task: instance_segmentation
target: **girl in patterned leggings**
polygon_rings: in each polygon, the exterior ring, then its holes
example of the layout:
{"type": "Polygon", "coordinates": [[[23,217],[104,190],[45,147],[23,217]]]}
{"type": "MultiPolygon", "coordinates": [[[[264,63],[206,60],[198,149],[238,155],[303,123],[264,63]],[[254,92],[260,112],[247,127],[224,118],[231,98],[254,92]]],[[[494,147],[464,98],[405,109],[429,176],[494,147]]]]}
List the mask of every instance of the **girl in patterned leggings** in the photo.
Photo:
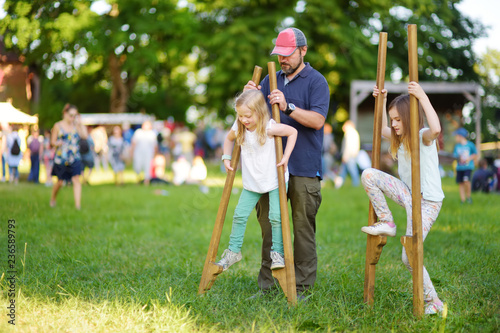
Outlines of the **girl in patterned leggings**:
{"type": "MultiPolygon", "coordinates": [[[[395,237],[396,233],[396,226],[391,212],[388,207],[385,195],[406,209],[407,215],[406,235],[412,235],[412,210],[411,177],[410,119],[410,95],[402,95],[393,100],[389,106],[390,128],[387,124],[386,106],[387,98],[387,92],[384,88],[381,93],[384,97],[384,105],[382,127],[382,136],[391,140],[390,151],[393,158],[398,161],[398,167],[399,179],[373,168],[366,169],[362,175],[362,183],[375,211],[379,221],[371,226],[366,226],[360,229],[367,234],[395,237]]],[[[408,88],[409,93],[417,98],[419,102],[419,136],[421,179],[422,204],[422,228],[424,240],[438,216],[444,197],[441,185],[437,145],[436,139],[441,131],[439,119],[428,97],[418,83],[410,82],[408,88]],[[424,113],[429,127],[424,127],[424,113]]],[[[425,266],[423,270],[425,314],[434,314],[442,311],[443,305],[437,294],[425,266]]],[[[402,260],[411,273],[411,267],[404,247],[402,253],[402,260]]],[[[380,92],[375,85],[373,96],[377,97],[380,92]]]]}

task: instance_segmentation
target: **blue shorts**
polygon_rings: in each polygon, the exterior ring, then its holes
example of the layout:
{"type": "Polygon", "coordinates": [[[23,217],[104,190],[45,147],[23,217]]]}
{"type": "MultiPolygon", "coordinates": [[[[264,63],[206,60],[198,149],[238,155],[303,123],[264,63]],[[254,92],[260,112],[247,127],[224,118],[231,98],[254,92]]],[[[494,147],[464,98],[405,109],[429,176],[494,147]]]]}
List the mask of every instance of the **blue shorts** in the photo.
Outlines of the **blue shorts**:
{"type": "Polygon", "coordinates": [[[86,167],[90,168],[94,168],[94,157],[92,153],[91,152],[87,154],[81,154],[82,162],[82,169],[86,167]]]}
{"type": "Polygon", "coordinates": [[[461,183],[467,181],[471,181],[471,178],[472,170],[468,169],[470,170],[457,170],[456,175],[456,181],[457,183],[461,183]]]}
{"type": "Polygon", "coordinates": [[[52,171],[52,176],[57,176],[59,180],[65,180],[69,181],[72,177],[76,176],[81,175],[83,167],[82,161],[80,160],[76,160],[71,164],[54,164],[52,171]]]}

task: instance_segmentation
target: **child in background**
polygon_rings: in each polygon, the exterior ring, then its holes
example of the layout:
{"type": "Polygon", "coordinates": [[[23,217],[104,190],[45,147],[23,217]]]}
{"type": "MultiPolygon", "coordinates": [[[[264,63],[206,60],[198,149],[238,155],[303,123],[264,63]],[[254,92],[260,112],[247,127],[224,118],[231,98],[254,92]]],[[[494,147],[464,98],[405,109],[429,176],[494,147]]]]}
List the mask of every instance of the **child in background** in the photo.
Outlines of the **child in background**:
{"type": "Polygon", "coordinates": [[[243,92],[236,100],[235,104],[237,119],[226,137],[224,143],[222,159],[227,172],[233,170],[230,164],[231,156],[235,140],[241,147],[241,157],[243,189],[233,216],[232,230],[229,242],[229,247],[224,252],[222,258],[217,264],[226,270],[232,265],[242,259],[241,251],[247,220],[262,194],[269,193],[269,200],[270,204],[269,215],[272,231],[272,249],[270,254],[272,261],[271,269],[279,269],[285,267],[281,223],[277,168],[282,165],[285,170],[285,181],[288,181],[289,174],[287,168],[289,158],[297,138],[297,130],[290,126],[276,123],[273,119],[270,119],[267,104],[262,93],[256,89],[243,92]],[[276,165],[276,152],[274,136],[287,136],[287,142],[282,160],[276,165]]]}
{"type": "Polygon", "coordinates": [[[113,127],[113,131],[112,136],[109,137],[108,142],[109,154],[108,159],[110,163],[115,176],[115,185],[124,185],[124,177],[125,161],[124,156],[125,146],[125,142],[122,135],[122,128],[117,125],[113,127]]]}
{"type": "MultiPolygon", "coordinates": [[[[375,211],[379,221],[371,226],[366,226],[361,229],[365,233],[373,235],[396,236],[396,226],[391,212],[388,207],[384,194],[395,202],[406,209],[407,215],[406,235],[412,235],[411,155],[410,138],[410,95],[402,95],[393,100],[389,106],[389,112],[391,127],[387,126],[386,104],[387,100],[387,91],[383,89],[384,101],[384,106],[382,128],[382,136],[391,140],[390,151],[393,158],[398,161],[398,170],[400,179],[373,168],[366,169],[362,174],[361,180],[375,211]]],[[[408,92],[419,100],[419,136],[422,202],[422,228],[424,241],[437,218],[441,208],[444,195],[441,186],[441,181],[436,140],[441,131],[439,119],[428,97],[417,82],[409,82],[408,92]],[[424,123],[423,112],[425,115],[430,128],[423,128],[424,123]]],[[[442,311],[443,304],[437,295],[425,266],[423,272],[423,281],[425,308],[425,314],[434,314],[442,311]]],[[[402,261],[411,273],[411,267],[404,247],[402,253],[402,261]]],[[[376,86],[372,94],[376,97],[380,92],[376,86]]]]}
{"type": "Polygon", "coordinates": [[[471,187],[473,192],[480,191],[487,193],[491,192],[494,188],[495,181],[496,175],[492,170],[488,168],[488,164],[487,160],[483,158],[478,163],[478,170],[474,172],[472,179],[472,183],[471,187]]]}
{"type": "Polygon", "coordinates": [[[19,172],[18,168],[23,157],[22,146],[22,139],[18,132],[20,127],[17,125],[13,125],[11,134],[9,133],[6,139],[7,155],[7,162],[9,166],[9,182],[17,184],[19,181],[19,172]]]}
{"type": "Polygon", "coordinates": [[[46,173],[46,177],[45,186],[49,187],[52,186],[52,170],[54,159],[54,150],[50,143],[51,139],[51,135],[49,130],[45,130],[43,140],[44,138],[43,147],[43,162],[45,167],[46,173]]]}
{"type": "Polygon", "coordinates": [[[39,131],[38,128],[34,128],[31,135],[28,137],[27,142],[30,153],[30,157],[31,163],[30,172],[28,177],[28,181],[31,181],[37,184],[39,183],[40,161],[43,155],[43,137],[39,135],[39,131]]]}
{"type": "Polygon", "coordinates": [[[456,176],[456,181],[459,185],[459,191],[462,204],[466,202],[470,205],[472,203],[471,194],[471,186],[472,172],[474,169],[474,162],[477,155],[477,151],[475,145],[471,142],[467,140],[468,133],[465,128],[459,128],[454,133],[457,144],[454,146],[453,157],[457,159],[456,176]]]}

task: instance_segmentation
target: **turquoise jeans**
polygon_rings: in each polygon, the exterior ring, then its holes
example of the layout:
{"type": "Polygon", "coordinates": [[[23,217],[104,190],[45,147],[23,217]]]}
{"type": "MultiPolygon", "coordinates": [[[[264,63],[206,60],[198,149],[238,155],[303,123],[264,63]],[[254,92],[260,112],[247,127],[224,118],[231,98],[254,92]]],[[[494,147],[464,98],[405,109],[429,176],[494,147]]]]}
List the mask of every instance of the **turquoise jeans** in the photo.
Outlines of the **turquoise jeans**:
{"type": "MultiPolygon", "coordinates": [[[[259,200],[263,194],[250,191],[243,189],[234,213],[233,219],[232,230],[229,243],[229,249],[233,252],[237,253],[241,251],[245,231],[247,222],[250,215],[259,200]]],[[[278,188],[269,193],[270,208],[269,211],[269,218],[272,230],[272,250],[284,255],[283,244],[280,209],[279,190],[278,188]]]]}

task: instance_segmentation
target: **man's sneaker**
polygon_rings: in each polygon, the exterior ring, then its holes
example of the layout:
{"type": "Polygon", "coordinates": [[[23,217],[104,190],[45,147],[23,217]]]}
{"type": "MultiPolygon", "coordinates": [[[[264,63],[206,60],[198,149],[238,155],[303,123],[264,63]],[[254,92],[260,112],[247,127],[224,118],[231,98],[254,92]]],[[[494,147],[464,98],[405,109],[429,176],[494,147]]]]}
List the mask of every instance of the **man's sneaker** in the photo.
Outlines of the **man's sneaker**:
{"type": "Polygon", "coordinates": [[[223,269],[223,271],[226,271],[229,267],[237,262],[239,262],[242,258],[241,252],[236,253],[231,251],[230,249],[226,249],[223,253],[221,260],[220,260],[215,264],[221,266],[223,269]]]}
{"type": "Polygon", "coordinates": [[[371,235],[389,236],[394,237],[396,234],[396,226],[392,227],[386,222],[378,222],[370,226],[365,226],[361,228],[361,231],[371,235]]]}
{"type": "Polygon", "coordinates": [[[251,301],[257,299],[258,299],[269,294],[269,291],[267,290],[259,290],[259,291],[246,299],[247,301],[251,301]]]}
{"type": "Polygon", "coordinates": [[[303,304],[308,302],[308,301],[312,296],[313,294],[307,291],[298,291],[297,289],[297,300],[298,302],[303,304]]]}
{"type": "Polygon", "coordinates": [[[270,254],[272,260],[271,269],[271,270],[275,270],[280,269],[285,267],[285,263],[283,255],[275,251],[271,251],[270,254]]]}
{"type": "Polygon", "coordinates": [[[430,314],[428,315],[440,313],[443,311],[443,303],[440,301],[428,301],[430,302],[425,302],[425,314],[430,314]]]}

